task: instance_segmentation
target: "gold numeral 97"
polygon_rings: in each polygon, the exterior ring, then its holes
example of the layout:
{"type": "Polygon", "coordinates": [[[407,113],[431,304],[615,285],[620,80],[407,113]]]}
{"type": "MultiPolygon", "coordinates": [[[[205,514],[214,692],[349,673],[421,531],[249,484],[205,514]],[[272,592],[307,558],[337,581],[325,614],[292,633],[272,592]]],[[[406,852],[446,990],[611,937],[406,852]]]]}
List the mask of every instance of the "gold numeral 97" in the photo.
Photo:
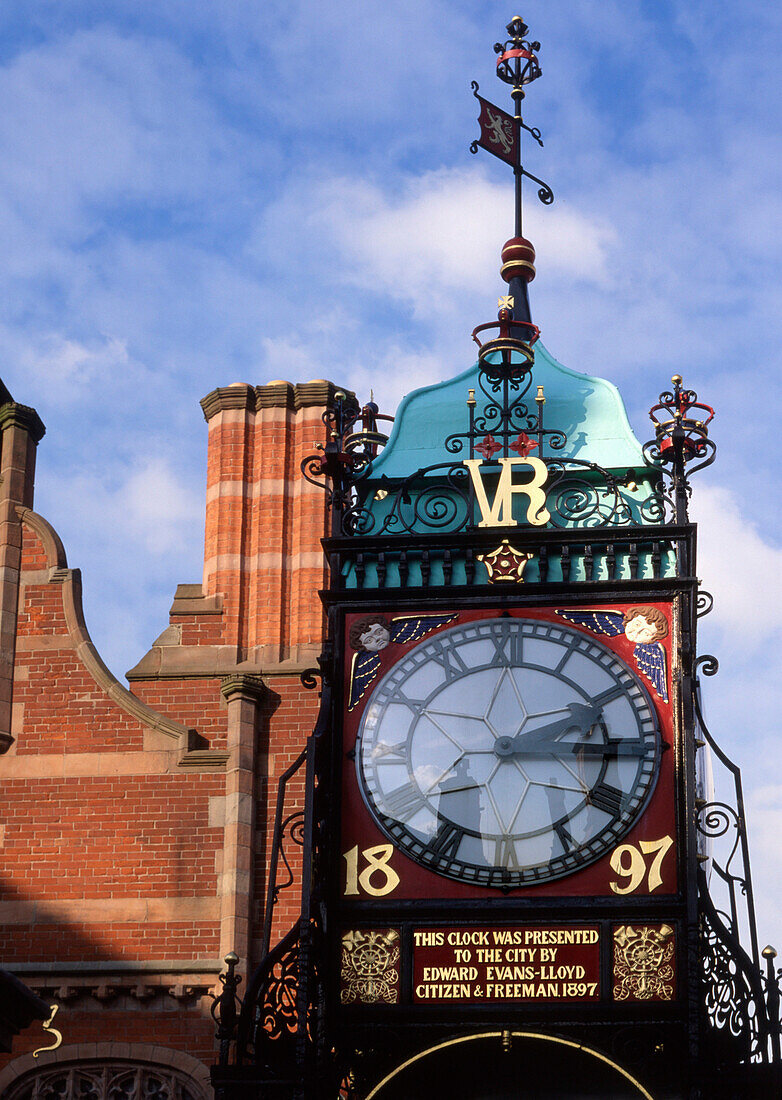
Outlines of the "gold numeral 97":
{"type": "Polygon", "coordinates": [[[633,893],[639,889],[648,872],[648,892],[652,893],[663,883],[661,868],[665,856],[673,844],[673,838],[669,835],[655,841],[640,841],[638,846],[630,844],[624,844],[617,847],[612,854],[610,861],[611,868],[621,878],[627,880],[623,885],[618,882],[610,882],[611,891],[621,895],[633,893]],[[648,863],[645,857],[654,855],[648,863]]]}

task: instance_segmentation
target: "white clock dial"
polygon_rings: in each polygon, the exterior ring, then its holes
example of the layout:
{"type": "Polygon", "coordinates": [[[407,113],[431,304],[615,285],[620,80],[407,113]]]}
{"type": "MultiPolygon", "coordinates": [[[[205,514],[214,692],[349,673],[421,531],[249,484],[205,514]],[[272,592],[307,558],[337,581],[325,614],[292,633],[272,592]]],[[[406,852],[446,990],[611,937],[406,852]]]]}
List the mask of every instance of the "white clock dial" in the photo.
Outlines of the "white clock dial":
{"type": "Polygon", "coordinates": [[[420,864],[459,881],[502,887],[527,885],[565,876],[603,856],[626,834],[645,806],[657,774],[660,741],[656,717],[645,688],[625,664],[606,646],[566,626],[535,620],[499,618],[455,626],[419,644],[380,680],[368,703],[359,730],[356,760],[360,788],[371,814],[395,845],[420,864]]]}

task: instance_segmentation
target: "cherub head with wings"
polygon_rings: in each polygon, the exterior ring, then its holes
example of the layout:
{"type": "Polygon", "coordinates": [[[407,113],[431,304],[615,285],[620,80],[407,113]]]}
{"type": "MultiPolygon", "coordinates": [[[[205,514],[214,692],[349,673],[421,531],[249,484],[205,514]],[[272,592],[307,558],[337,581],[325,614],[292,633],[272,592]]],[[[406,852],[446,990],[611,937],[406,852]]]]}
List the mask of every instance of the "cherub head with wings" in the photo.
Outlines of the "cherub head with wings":
{"type": "Polygon", "coordinates": [[[623,615],[624,632],[628,640],[636,644],[649,644],[660,640],[668,635],[669,629],[665,614],[658,608],[643,605],[629,608],[623,615]]]}
{"type": "Polygon", "coordinates": [[[387,647],[391,639],[391,622],[383,615],[369,615],[356,620],[349,629],[349,643],[351,648],[359,652],[368,652],[375,653],[387,647]]]}

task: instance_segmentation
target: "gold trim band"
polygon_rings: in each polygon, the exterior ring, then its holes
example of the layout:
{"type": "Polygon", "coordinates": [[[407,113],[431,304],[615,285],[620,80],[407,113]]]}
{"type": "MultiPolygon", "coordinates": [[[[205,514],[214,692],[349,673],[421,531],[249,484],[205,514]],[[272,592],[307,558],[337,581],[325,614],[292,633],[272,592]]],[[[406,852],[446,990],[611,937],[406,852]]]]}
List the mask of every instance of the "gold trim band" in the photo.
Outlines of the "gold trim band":
{"type": "Polygon", "coordinates": [[[512,268],[521,267],[529,270],[533,272],[535,271],[534,263],[525,260],[515,259],[507,262],[502,265],[499,273],[504,277],[505,272],[512,268]]]}
{"type": "MultiPolygon", "coordinates": [[[[640,1096],[647,1100],[654,1100],[650,1093],[633,1077],[625,1070],[606,1056],[580,1043],[562,1038],[531,1032],[512,1031],[511,1035],[515,1038],[537,1039],[542,1041],[555,1043],[582,1051],[605,1063],[613,1068],[630,1083],[639,1090],[640,1096]]],[[[373,1100],[388,1083],[401,1072],[419,1060],[445,1048],[481,1039],[497,1038],[505,1041],[506,1034],[501,1031],[492,1031],[478,1034],[465,1036],[438,1044],[414,1055],[391,1072],[367,1095],[366,1100],[373,1100]]]]}

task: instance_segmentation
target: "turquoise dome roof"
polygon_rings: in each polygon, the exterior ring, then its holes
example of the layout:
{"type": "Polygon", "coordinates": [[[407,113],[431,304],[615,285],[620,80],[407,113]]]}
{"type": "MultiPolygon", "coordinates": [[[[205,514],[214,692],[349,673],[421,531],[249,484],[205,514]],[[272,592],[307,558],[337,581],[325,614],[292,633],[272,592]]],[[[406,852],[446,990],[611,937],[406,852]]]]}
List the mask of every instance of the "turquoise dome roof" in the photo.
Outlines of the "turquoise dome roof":
{"type": "MultiPolygon", "coordinates": [[[[539,341],[535,346],[535,360],[527,403],[534,413],[535,387],[543,385],[546,400],[545,427],[561,430],[568,437],[565,449],[556,452],[558,457],[588,461],[610,470],[647,467],[640,444],[631,429],[622,399],[616,387],[606,380],[579,373],[561,365],[539,341]]],[[[451,434],[465,431],[468,423],[467,397],[469,388],[476,389],[479,413],[482,405],[477,363],[452,379],[415,390],[404,398],[399,407],[388,444],[372,464],[371,477],[405,478],[414,470],[455,458],[445,450],[444,441],[451,434]]]]}

